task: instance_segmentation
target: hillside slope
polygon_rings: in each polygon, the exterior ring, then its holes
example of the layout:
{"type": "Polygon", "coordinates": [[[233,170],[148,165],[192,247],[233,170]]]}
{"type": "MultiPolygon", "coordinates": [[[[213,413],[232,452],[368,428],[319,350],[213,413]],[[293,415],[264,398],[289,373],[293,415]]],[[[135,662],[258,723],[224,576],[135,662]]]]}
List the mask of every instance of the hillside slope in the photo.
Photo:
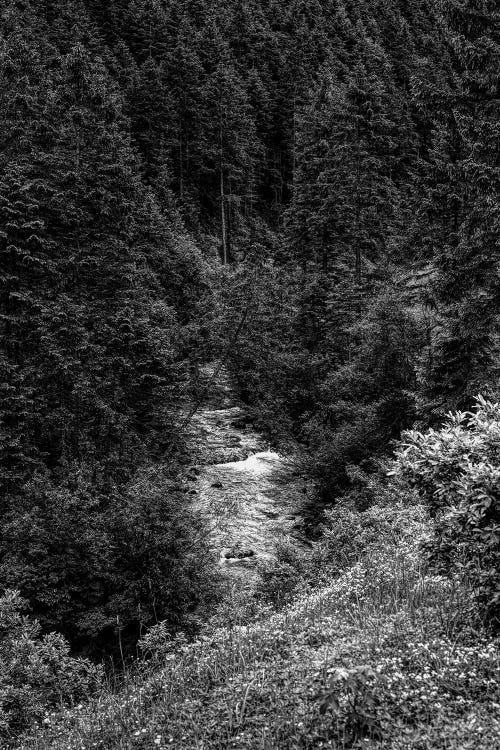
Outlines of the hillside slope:
{"type": "Polygon", "coordinates": [[[120,693],[102,695],[96,703],[47,717],[44,730],[18,744],[18,749],[175,748],[179,750],[323,748],[351,747],[404,749],[409,748],[500,748],[500,688],[497,681],[500,658],[499,643],[486,637],[475,617],[469,593],[448,578],[424,575],[418,546],[430,530],[423,506],[390,507],[375,506],[360,516],[343,512],[343,523],[332,528],[331,546],[352,535],[355,526],[362,543],[369,543],[368,551],[333,581],[332,548],[328,554],[328,531],[322,552],[323,564],[330,553],[330,567],[323,567],[323,578],[316,588],[304,592],[281,611],[267,614],[264,607],[256,621],[246,625],[233,623],[243,608],[241,602],[229,602],[218,620],[232,622],[231,626],[207,628],[205,635],[192,644],[167,639],[159,626],[145,641],[155,655],[143,675],[131,676],[120,693]]]}

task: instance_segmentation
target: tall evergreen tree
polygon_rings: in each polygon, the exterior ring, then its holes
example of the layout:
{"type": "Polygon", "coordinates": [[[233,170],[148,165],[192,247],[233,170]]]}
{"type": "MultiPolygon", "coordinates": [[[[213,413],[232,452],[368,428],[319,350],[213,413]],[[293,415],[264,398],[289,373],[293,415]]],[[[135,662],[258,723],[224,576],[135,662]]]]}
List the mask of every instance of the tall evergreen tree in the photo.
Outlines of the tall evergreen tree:
{"type": "Polygon", "coordinates": [[[438,417],[451,408],[469,406],[473,397],[491,378],[496,356],[496,327],[498,318],[499,288],[500,165],[499,158],[500,135],[499,116],[500,15],[495,3],[481,0],[451,1],[445,4],[444,19],[449,48],[450,71],[448,87],[441,92],[435,107],[434,142],[428,174],[429,197],[426,202],[424,215],[427,226],[422,235],[431,250],[435,272],[434,291],[441,326],[432,345],[427,377],[426,398],[438,417]]]}
{"type": "Polygon", "coordinates": [[[357,26],[358,41],[353,50],[350,72],[339,78],[336,63],[326,65],[313,103],[304,113],[298,151],[298,163],[293,203],[290,212],[290,228],[296,244],[326,270],[335,267],[354,274],[357,282],[361,283],[363,262],[376,263],[384,257],[392,234],[401,218],[399,214],[399,191],[395,180],[399,157],[411,141],[411,127],[404,113],[398,93],[391,80],[390,67],[381,48],[365,35],[362,26],[357,26]]]}
{"type": "MultiPolygon", "coordinates": [[[[111,539],[113,511],[122,505],[122,489],[139,466],[151,458],[169,432],[168,408],[178,400],[184,371],[185,342],[175,307],[187,318],[194,302],[197,269],[194,253],[174,235],[180,231],[158,205],[154,194],[143,185],[137,156],[132,148],[120,93],[100,61],[78,43],[64,56],[37,40],[38,22],[34,15],[34,28],[18,28],[16,21],[2,40],[0,63],[3,86],[0,210],[1,235],[0,362],[3,380],[0,390],[0,453],[3,525],[0,535],[0,586],[21,588],[44,623],[64,630],[73,638],[96,636],[116,619],[117,587],[120,591],[120,611],[131,622],[145,599],[127,573],[119,574],[126,552],[117,559],[111,539]]],[[[173,490],[168,480],[157,498],[173,490]]],[[[168,535],[168,513],[159,524],[168,535]]],[[[146,510],[141,512],[145,530],[148,524],[146,510]]]]}
{"type": "Polygon", "coordinates": [[[203,157],[199,176],[204,194],[201,201],[207,215],[211,216],[220,238],[220,253],[224,264],[231,260],[234,251],[245,236],[247,223],[253,214],[256,178],[256,159],[260,146],[257,138],[251,109],[244,84],[239,75],[230,51],[216,25],[212,24],[207,30],[203,50],[207,75],[203,95],[205,126],[203,146],[203,157]]]}
{"type": "Polygon", "coordinates": [[[175,41],[168,53],[163,69],[164,81],[171,103],[171,110],[166,135],[170,169],[172,177],[172,186],[177,196],[179,206],[188,226],[193,229],[199,228],[200,216],[200,187],[199,180],[203,159],[203,144],[205,119],[202,93],[205,82],[205,73],[197,49],[197,35],[187,16],[182,16],[179,21],[175,41]]]}

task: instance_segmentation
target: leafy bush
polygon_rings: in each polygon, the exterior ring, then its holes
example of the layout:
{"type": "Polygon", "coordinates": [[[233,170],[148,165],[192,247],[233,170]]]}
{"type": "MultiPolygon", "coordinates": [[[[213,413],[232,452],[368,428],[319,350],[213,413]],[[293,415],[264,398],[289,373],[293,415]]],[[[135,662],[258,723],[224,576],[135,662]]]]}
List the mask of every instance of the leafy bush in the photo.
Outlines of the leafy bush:
{"type": "Polygon", "coordinates": [[[367,490],[375,504],[362,512],[357,511],[354,506],[341,503],[325,511],[320,537],[306,553],[288,543],[277,544],[275,559],[260,566],[261,579],[257,584],[257,591],[266,600],[276,606],[288,603],[300,592],[317,586],[319,581],[326,583],[339,576],[366,556],[369,551],[373,556],[396,544],[405,548],[417,541],[423,543],[429,538],[428,514],[415,495],[402,481],[400,485],[394,480],[384,483],[377,476],[366,476],[367,490]]]}
{"type": "Polygon", "coordinates": [[[0,738],[5,740],[43,717],[50,708],[73,703],[92,694],[102,682],[102,670],[85,659],[69,657],[69,645],[62,635],[56,633],[40,636],[40,624],[21,614],[25,604],[18,592],[9,590],[0,599],[0,738]]]}
{"type": "Polygon", "coordinates": [[[384,700],[384,677],[368,665],[357,665],[350,668],[334,668],[330,677],[328,688],[319,695],[320,701],[320,714],[326,714],[329,710],[337,725],[337,732],[341,735],[342,744],[349,747],[357,740],[364,737],[371,737],[382,738],[381,728],[379,717],[384,700]]]}
{"type": "Polygon", "coordinates": [[[365,556],[368,550],[372,555],[396,543],[402,545],[411,540],[427,538],[428,525],[425,510],[421,505],[408,506],[395,497],[393,506],[375,505],[360,513],[351,508],[339,506],[327,511],[322,537],[316,546],[313,555],[313,561],[319,572],[324,567],[330,576],[340,574],[365,556]]]}
{"type": "Polygon", "coordinates": [[[211,604],[218,600],[220,592],[220,579],[215,556],[210,546],[210,533],[205,517],[193,504],[191,497],[183,492],[183,486],[173,481],[163,469],[151,468],[138,473],[133,482],[128,486],[126,494],[110,509],[108,521],[114,554],[113,567],[113,596],[107,606],[107,610],[120,615],[135,645],[138,629],[164,620],[171,632],[185,631],[192,634],[206,615],[211,604]]]}
{"type": "Polygon", "coordinates": [[[474,411],[450,414],[446,423],[438,430],[431,429],[425,433],[410,431],[403,434],[405,442],[398,455],[398,469],[420,492],[427,502],[435,522],[435,536],[431,544],[432,557],[443,571],[459,574],[469,581],[489,622],[497,628],[500,626],[500,578],[498,574],[500,567],[500,404],[489,402],[479,396],[474,411]]]}
{"type": "Polygon", "coordinates": [[[259,566],[259,572],[260,576],[256,584],[256,594],[264,601],[277,608],[293,600],[299,590],[305,586],[310,581],[310,556],[304,553],[288,540],[283,540],[276,544],[274,558],[262,562],[259,566]]]}

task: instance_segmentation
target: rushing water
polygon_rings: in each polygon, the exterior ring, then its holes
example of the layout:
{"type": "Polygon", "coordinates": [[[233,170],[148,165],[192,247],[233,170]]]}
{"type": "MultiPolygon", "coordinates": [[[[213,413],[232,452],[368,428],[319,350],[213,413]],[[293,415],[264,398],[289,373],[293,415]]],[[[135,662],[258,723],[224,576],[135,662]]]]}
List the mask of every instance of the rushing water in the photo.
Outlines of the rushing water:
{"type": "Polygon", "coordinates": [[[224,372],[218,377],[215,392],[208,403],[198,409],[189,424],[188,437],[193,453],[199,461],[190,471],[192,494],[197,496],[201,507],[205,509],[210,519],[213,543],[219,554],[221,565],[230,573],[239,577],[251,577],[258,561],[271,558],[277,541],[288,538],[298,545],[303,545],[301,528],[302,524],[300,509],[304,502],[305,485],[291,459],[272,450],[248,422],[244,407],[236,402],[227,376],[224,372]]]}

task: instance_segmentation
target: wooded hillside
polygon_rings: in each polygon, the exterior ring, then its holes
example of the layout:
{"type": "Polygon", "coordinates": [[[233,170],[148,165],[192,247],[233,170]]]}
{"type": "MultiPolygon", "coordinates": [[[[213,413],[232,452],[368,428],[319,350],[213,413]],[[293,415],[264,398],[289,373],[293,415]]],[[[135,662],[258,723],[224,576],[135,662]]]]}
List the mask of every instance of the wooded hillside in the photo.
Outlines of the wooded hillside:
{"type": "Polygon", "coordinates": [[[303,471],[315,484],[313,508],[346,501],[363,511],[369,506],[372,479],[404,429],[438,427],[450,410],[471,408],[476,394],[497,398],[500,234],[500,14],[496,0],[3,0],[0,12],[0,566],[0,589],[19,590],[43,629],[62,632],[76,652],[99,657],[112,652],[132,653],[144,628],[160,620],[191,635],[220,594],[208,545],[202,540],[193,554],[190,543],[204,521],[186,493],[185,466],[197,458],[189,455],[177,414],[203,392],[202,365],[223,360],[256,426],[275,447],[301,446],[303,471]]]}

